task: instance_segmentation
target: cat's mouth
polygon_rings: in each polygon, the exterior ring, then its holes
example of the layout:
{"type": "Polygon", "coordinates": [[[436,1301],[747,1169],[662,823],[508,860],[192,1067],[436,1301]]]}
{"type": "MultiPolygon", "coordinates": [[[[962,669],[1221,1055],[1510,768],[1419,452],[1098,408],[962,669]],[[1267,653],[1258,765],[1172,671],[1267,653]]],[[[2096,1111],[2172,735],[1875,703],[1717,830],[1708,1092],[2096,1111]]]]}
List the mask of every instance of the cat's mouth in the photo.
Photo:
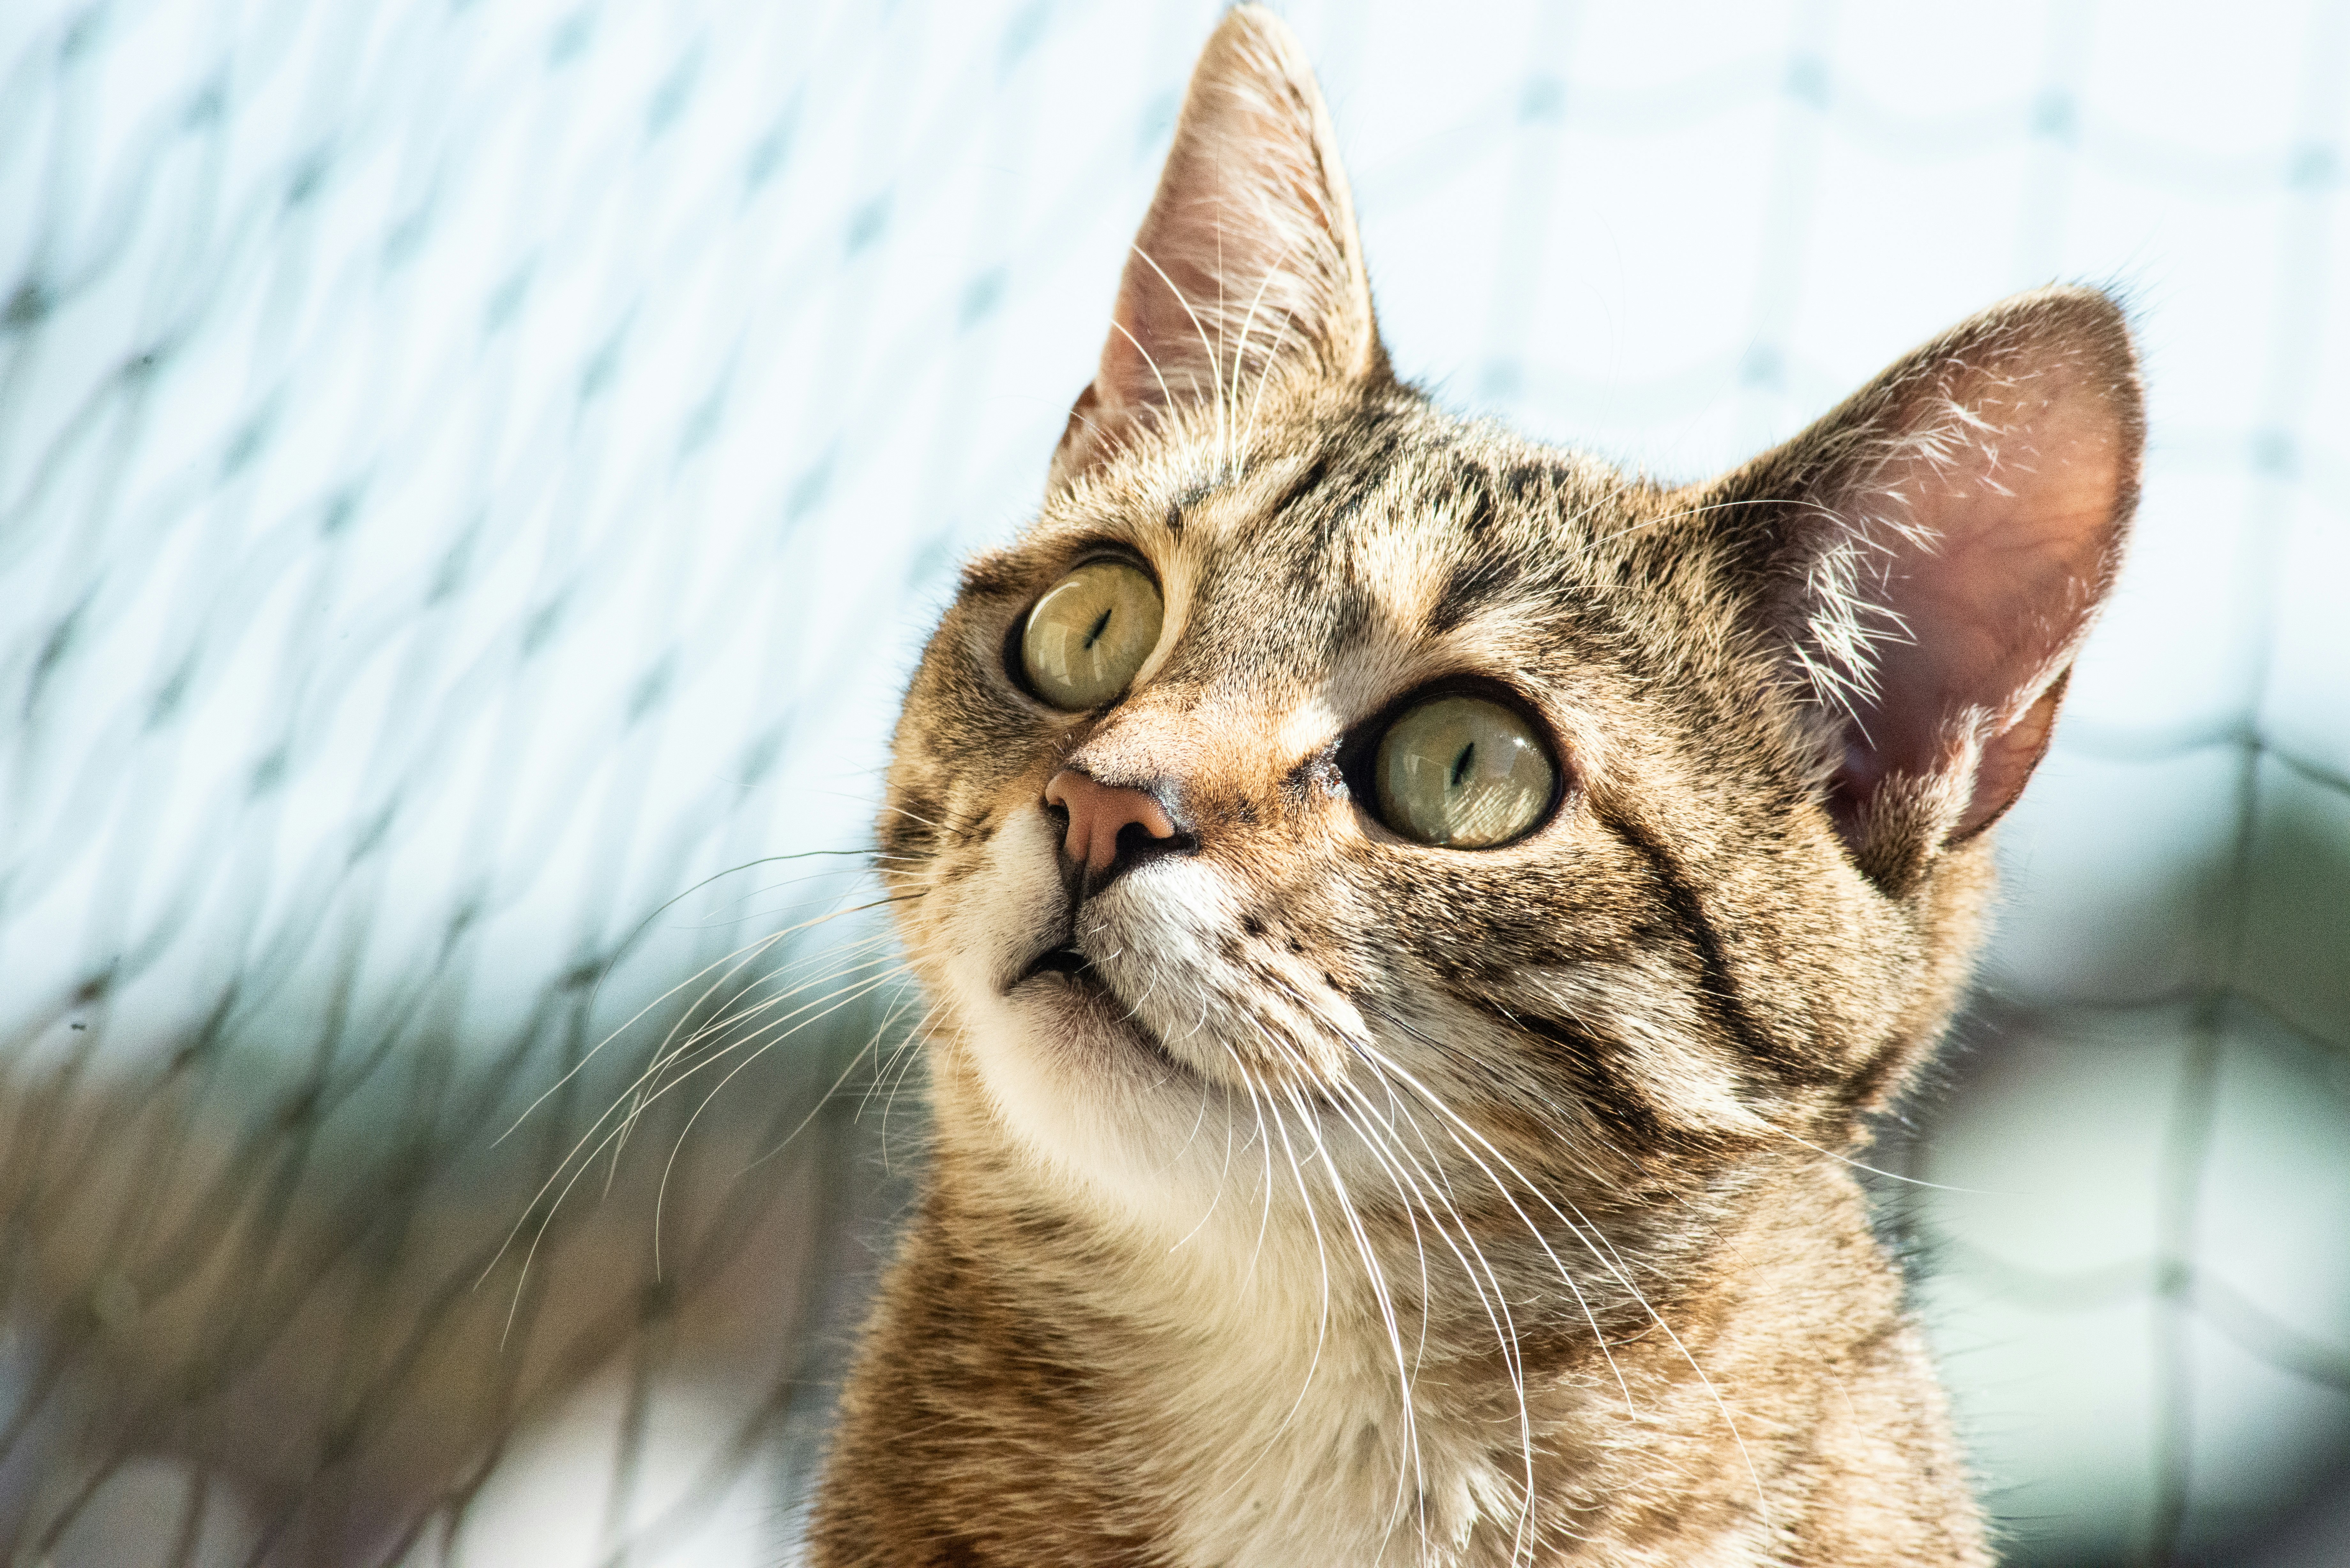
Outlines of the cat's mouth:
{"type": "Polygon", "coordinates": [[[1123,1005],[1114,990],[1100,974],[1089,958],[1072,942],[1065,942],[1039,953],[1003,987],[1007,993],[1041,976],[1057,975],[1075,989],[1115,1005],[1123,1005]]]}
{"type": "Polygon", "coordinates": [[[1074,941],[1065,941],[1036,954],[1003,989],[1008,994],[1033,981],[1057,976],[1052,983],[1083,1004],[1097,1023],[1130,1039],[1150,1055],[1180,1070],[1184,1066],[1169,1054],[1161,1041],[1136,1015],[1134,1010],[1074,941]]]}
{"type": "Polygon", "coordinates": [[[1061,974],[1083,983],[1107,989],[1087,957],[1073,944],[1064,944],[1040,954],[1017,979],[1015,984],[1041,974],[1061,974]]]}

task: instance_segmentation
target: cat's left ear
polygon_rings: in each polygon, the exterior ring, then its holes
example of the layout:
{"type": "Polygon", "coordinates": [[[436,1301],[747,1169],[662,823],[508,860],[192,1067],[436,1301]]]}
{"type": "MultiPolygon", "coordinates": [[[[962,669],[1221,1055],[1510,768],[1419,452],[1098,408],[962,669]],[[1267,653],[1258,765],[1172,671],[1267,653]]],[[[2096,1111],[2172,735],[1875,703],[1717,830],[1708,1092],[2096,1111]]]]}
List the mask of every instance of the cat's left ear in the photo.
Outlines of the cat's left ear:
{"type": "Polygon", "coordinates": [[[1238,5],[1223,16],[1195,67],[1157,192],[1128,257],[1096,379],[1078,399],[1053,462],[1050,484],[1058,487],[1149,432],[1178,408],[1222,404],[1244,422],[1267,375],[1351,379],[1385,372],[1351,201],[1326,107],[1296,38],[1278,18],[1254,5],[1238,5]]]}
{"type": "Polygon", "coordinates": [[[2137,496],[2143,435],[2142,398],[2126,323],[2114,301],[2094,290],[2061,287],[2018,296],[1963,324],[1906,358],[1796,440],[1731,474],[1700,499],[1747,561],[1764,631],[1814,702],[1833,814],[1861,869],[1890,891],[1907,892],[1939,851],[1982,831],[2012,804],[2047,746],[2072,662],[2114,579],[2137,496]]]}

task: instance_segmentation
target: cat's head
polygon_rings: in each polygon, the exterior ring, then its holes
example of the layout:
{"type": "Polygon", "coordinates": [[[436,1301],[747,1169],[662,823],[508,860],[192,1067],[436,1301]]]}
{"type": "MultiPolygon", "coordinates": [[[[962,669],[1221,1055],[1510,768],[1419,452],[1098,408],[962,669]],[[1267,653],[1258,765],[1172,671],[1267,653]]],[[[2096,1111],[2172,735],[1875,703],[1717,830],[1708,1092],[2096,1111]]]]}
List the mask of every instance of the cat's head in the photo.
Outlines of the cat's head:
{"type": "MultiPolygon", "coordinates": [[[[1669,487],[1445,414],[1390,374],[1325,108],[1285,30],[1248,7],[1229,14],[1198,66],[1162,181],[1126,268],[1097,378],[1076,403],[1037,521],[1014,545],[976,561],[926,652],[901,719],[879,836],[907,945],[931,993],[941,1137],[1173,1239],[1263,1167],[1266,1205],[1310,1201],[1314,1151],[1367,1202],[1456,1169],[1513,1170],[1592,1202],[1649,1200],[1768,1151],[1845,1146],[1940,1029],[1962,981],[1989,869],[1983,831],[2013,800],[2045,745],[2069,667],[2114,572],[2135,493],[2141,412],[2126,326],[2103,295],[2059,288],[2013,298],[1904,358],[1808,432],[1718,481],[1669,487]]],[[[1253,1229],[1258,1196],[1223,1199],[1253,1229]]]]}

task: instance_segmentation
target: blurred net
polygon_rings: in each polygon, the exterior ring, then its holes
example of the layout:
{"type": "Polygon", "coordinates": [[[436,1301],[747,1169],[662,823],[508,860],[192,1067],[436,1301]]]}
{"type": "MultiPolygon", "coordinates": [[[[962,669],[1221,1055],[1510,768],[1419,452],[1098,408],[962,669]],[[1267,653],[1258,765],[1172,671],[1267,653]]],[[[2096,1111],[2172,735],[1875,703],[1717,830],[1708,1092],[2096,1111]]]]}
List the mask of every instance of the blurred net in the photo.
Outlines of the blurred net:
{"type": "MultiPolygon", "coordinates": [[[[0,1536],[11,1563],[754,1563],[787,1556],[845,1336],[901,1194],[909,1010],[858,858],[899,681],[962,553],[1020,516],[1079,380],[1212,5],[302,5],[21,0],[0,16],[0,1536]]],[[[2006,291],[2059,275],[2120,280],[2145,312],[2156,437],[2137,561],[2076,680],[2058,748],[2005,833],[2013,907],[1953,1070],[1899,1154],[1939,1190],[1896,1206],[1934,1266],[1923,1296],[2019,1561],[2289,1560],[2257,1536],[2327,1494],[2350,1436],[2350,642],[2337,624],[2350,559],[2340,194],[2350,6],[2116,16],[2082,3],[1927,12],[1811,4],[1646,13],[1529,4],[1435,23],[1414,7],[1290,6],[1334,99],[1397,362],[1539,433],[1690,474],[1786,434],[1899,350],[2006,291]]]]}

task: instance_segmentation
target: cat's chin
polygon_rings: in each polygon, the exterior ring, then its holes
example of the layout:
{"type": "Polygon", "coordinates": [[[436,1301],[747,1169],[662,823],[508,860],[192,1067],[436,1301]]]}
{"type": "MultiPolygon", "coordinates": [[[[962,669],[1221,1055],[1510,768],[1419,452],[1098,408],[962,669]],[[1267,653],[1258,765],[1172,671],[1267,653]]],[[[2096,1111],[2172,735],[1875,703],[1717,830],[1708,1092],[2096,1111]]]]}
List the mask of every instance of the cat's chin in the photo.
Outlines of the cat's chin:
{"type": "Polygon", "coordinates": [[[984,1098],[962,1103],[1025,1150],[1091,1213],[1118,1216],[1164,1246],[1198,1228],[1223,1185],[1224,1139],[1201,1136],[1202,1125],[1221,1125],[1232,1115],[1226,1089],[1180,1058],[1139,1019],[1114,984],[1079,953],[1050,950],[1023,954],[999,968],[967,952],[943,976],[960,1026],[955,1030],[984,1098]]]}

